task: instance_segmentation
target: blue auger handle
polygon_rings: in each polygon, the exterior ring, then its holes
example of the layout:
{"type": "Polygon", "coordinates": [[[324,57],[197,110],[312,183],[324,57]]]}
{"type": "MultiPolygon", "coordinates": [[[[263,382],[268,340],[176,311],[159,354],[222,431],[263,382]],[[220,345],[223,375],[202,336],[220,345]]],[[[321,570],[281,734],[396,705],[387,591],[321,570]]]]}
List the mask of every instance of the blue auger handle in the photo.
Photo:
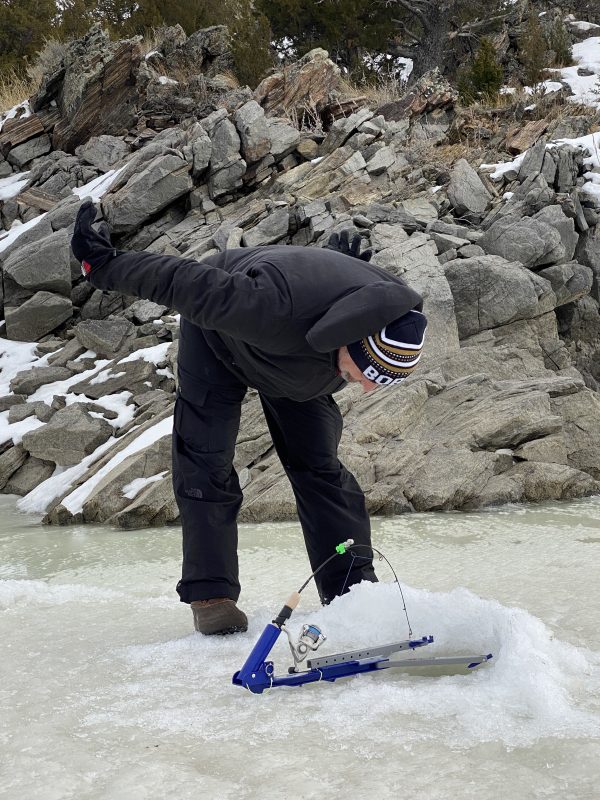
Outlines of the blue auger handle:
{"type": "Polygon", "coordinates": [[[232,680],[233,684],[242,686],[258,693],[271,685],[274,668],[273,661],[265,661],[281,633],[281,628],[270,622],[265,628],[241,669],[234,674],[232,680]]]}

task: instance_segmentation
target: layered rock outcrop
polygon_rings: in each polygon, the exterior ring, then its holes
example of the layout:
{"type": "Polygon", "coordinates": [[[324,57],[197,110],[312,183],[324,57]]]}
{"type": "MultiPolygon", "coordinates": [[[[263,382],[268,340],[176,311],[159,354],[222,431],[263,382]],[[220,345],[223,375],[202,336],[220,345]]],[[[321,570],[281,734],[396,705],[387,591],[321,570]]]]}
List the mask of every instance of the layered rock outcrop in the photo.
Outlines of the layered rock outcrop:
{"type": "MultiPolygon", "coordinates": [[[[0,242],[8,354],[21,342],[38,342],[35,351],[20,343],[19,369],[9,372],[0,405],[6,423],[0,448],[0,486],[24,496],[20,507],[44,513],[47,522],[96,521],[128,527],[175,522],[178,514],[170,487],[170,421],[174,399],[178,322],[175,310],[93,289],[83,281],[67,247],[81,198],[96,192],[118,247],[201,259],[232,247],[279,244],[321,247],[333,232],[349,228],[374,250],[374,263],[403,277],[424,296],[429,326],[423,366],[400,387],[366,396],[350,385],[336,396],[346,422],[339,456],[363,484],[371,513],[480,508],[503,503],[573,498],[600,491],[600,353],[598,196],[589,188],[590,153],[584,144],[539,139],[518,161],[497,172],[459,159],[451,167],[416,162],[412,150],[428,124],[413,100],[386,116],[363,106],[333,121],[327,131],[299,129],[294,123],[302,80],[293,91],[273,78],[253,94],[237,90],[217,108],[205,108],[153,128],[144,101],[115,94],[123,116],[135,107],[136,125],[121,131],[99,127],[73,147],[83,127],[59,127],[54,151],[26,157],[17,149],[30,140],[56,136],[39,96],[34,138],[23,139],[26,119],[0,135],[2,152],[14,175],[24,162],[26,186],[0,204],[6,236],[0,242]],[[70,154],[55,149],[69,138],[70,154]]],[[[255,391],[249,391],[244,405],[235,463],[244,489],[243,521],[287,520],[295,514],[292,492],[273,449],[255,391]]],[[[335,67],[320,50],[304,59],[293,74],[336,77],[335,67]]],[[[192,45],[176,31],[159,60],[182,60],[192,45]]],[[[67,69],[44,89],[48,98],[64,91],[67,69]]],[[[153,56],[140,62],[149,86],[153,56]]],[[[215,57],[199,57],[198,70],[214,65],[215,57]]],[[[107,53],[134,52],[130,43],[107,53]]],[[[330,100],[331,83],[326,84],[322,107],[330,100]]],[[[438,118],[434,136],[444,134],[438,118]]]]}

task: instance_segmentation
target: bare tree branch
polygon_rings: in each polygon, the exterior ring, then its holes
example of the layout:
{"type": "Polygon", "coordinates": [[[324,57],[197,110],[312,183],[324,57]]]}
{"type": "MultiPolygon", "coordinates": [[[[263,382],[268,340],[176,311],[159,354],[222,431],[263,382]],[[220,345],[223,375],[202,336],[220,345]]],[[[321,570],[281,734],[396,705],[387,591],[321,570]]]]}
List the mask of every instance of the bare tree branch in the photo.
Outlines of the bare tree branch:
{"type": "Polygon", "coordinates": [[[510,12],[507,12],[482,20],[477,19],[471,22],[466,23],[459,29],[461,33],[463,32],[480,30],[482,28],[491,25],[495,22],[506,18],[510,12]]]}
{"type": "Polygon", "coordinates": [[[421,36],[410,29],[406,25],[402,20],[392,18],[391,20],[398,28],[400,32],[408,37],[413,39],[416,43],[420,42],[421,36]]]}
{"type": "Polygon", "coordinates": [[[412,48],[408,46],[404,46],[391,43],[389,46],[390,51],[392,52],[395,57],[401,57],[408,58],[414,60],[418,48],[412,48]]]}
{"type": "MultiPolygon", "coordinates": [[[[426,30],[430,28],[430,23],[424,12],[418,8],[418,0],[394,0],[394,5],[399,5],[412,15],[418,18],[421,23],[426,30]]],[[[389,4],[389,0],[387,0],[387,4],[389,4]]],[[[428,3],[426,7],[430,7],[428,3]]]]}

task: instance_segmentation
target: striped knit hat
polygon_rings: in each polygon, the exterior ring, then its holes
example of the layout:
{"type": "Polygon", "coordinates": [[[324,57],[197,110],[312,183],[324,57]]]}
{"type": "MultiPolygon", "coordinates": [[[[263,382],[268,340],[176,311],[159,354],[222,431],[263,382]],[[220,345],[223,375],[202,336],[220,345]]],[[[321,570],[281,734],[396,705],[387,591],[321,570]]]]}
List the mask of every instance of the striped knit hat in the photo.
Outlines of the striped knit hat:
{"type": "Polygon", "coordinates": [[[414,369],[420,360],[427,323],[425,315],[412,309],[400,318],[389,324],[378,333],[353,343],[347,346],[349,355],[367,379],[381,385],[394,385],[402,382],[414,369]]]}

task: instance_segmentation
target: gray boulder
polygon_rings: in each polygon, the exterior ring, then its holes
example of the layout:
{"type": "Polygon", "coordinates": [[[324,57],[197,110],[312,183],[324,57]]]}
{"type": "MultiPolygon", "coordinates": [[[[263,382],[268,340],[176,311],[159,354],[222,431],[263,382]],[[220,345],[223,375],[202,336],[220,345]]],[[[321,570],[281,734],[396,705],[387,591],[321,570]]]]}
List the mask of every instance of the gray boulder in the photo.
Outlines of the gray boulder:
{"type": "Polygon", "coordinates": [[[71,391],[76,394],[83,394],[92,399],[98,399],[105,395],[111,394],[123,391],[130,391],[133,395],[141,393],[150,389],[162,388],[169,379],[157,374],[155,366],[141,359],[121,363],[113,362],[107,367],[95,375],[80,382],[71,387],[71,391]]]}
{"type": "Polygon", "coordinates": [[[34,341],[53,331],[72,316],[73,308],[70,298],[45,291],[39,291],[19,307],[5,307],[5,319],[8,338],[19,341],[34,341]]]}
{"type": "Polygon", "coordinates": [[[455,260],[445,264],[445,274],[451,289],[456,309],[456,318],[461,339],[475,334],[485,329],[494,328],[519,319],[526,319],[540,315],[554,308],[556,303],[556,298],[549,282],[528,270],[517,262],[508,262],[497,256],[487,256],[455,260]]]}
{"type": "Polygon", "coordinates": [[[558,157],[557,172],[555,182],[556,189],[560,192],[570,192],[576,184],[579,171],[579,165],[582,161],[582,153],[580,148],[569,144],[562,144],[558,149],[558,157]]]}
{"type": "Polygon", "coordinates": [[[543,175],[535,173],[526,177],[524,181],[514,189],[514,196],[511,200],[511,204],[517,202],[523,203],[523,213],[532,214],[540,210],[546,206],[553,204],[556,200],[556,195],[554,191],[546,181],[543,175]]]}
{"type": "Polygon", "coordinates": [[[368,108],[362,108],[346,117],[342,117],[333,122],[329,131],[319,150],[320,155],[330,154],[343,145],[350,136],[362,126],[367,121],[371,119],[374,115],[368,108]]]}
{"type": "Polygon", "coordinates": [[[192,142],[192,153],[193,161],[192,174],[195,179],[205,171],[209,164],[212,152],[212,143],[208,134],[200,127],[195,138],[192,142]]]}
{"type": "Polygon", "coordinates": [[[575,253],[575,257],[578,262],[591,268],[593,273],[593,285],[591,293],[595,300],[600,302],[600,226],[594,226],[580,236],[575,253]]]}
{"type": "Polygon", "coordinates": [[[126,158],[129,153],[129,146],[120,138],[109,135],[92,136],[86,143],[79,146],[74,150],[79,159],[86,163],[91,164],[102,172],[107,172],[126,158]]]}
{"type": "Polygon", "coordinates": [[[75,337],[67,342],[62,347],[51,354],[48,358],[48,364],[54,366],[65,367],[69,361],[73,361],[86,350],[75,337]]]}
{"type": "Polygon", "coordinates": [[[34,159],[49,153],[52,148],[50,138],[45,134],[41,136],[23,143],[11,149],[7,157],[7,161],[15,166],[19,169],[23,169],[25,165],[34,159]]]}
{"type": "Polygon", "coordinates": [[[542,209],[536,213],[533,219],[544,222],[555,229],[559,233],[563,247],[564,253],[556,263],[569,261],[573,258],[576,248],[578,242],[579,236],[575,229],[575,220],[571,217],[567,217],[563,211],[561,205],[551,205],[542,209]]]}
{"type": "Polygon", "coordinates": [[[30,395],[43,385],[68,379],[72,376],[71,371],[65,367],[53,366],[47,367],[40,367],[33,369],[29,369],[18,372],[14,378],[10,381],[10,390],[16,394],[30,395]]]}
{"type": "Polygon", "coordinates": [[[452,170],[447,190],[448,198],[457,216],[465,217],[474,221],[480,220],[484,215],[492,199],[492,196],[475,171],[465,159],[459,159],[452,170]]]}
{"type": "Polygon", "coordinates": [[[4,264],[10,258],[13,253],[33,242],[36,242],[52,234],[53,229],[47,213],[41,220],[31,227],[21,233],[10,245],[6,246],[0,254],[0,259],[4,264]]]}
{"type": "Polygon", "coordinates": [[[9,411],[8,420],[10,424],[21,421],[27,417],[35,415],[37,419],[43,422],[48,422],[55,412],[49,405],[41,401],[19,404],[12,407],[9,411]]]}
{"type": "Polygon", "coordinates": [[[128,318],[132,319],[139,324],[143,324],[151,322],[158,319],[168,311],[167,307],[160,305],[148,300],[137,300],[129,306],[125,312],[128,318]]]}
{"type": "Polygon", "coordinates": [[[455,302],[443,267],[436,256],[437,249],[435,243],[424,233],[414,233],[409,237],[377,253],[373,260],[374,263],[405,279],[409,285],[424,297],[424,312],[427,316],[428,326],[423,358],[423,363],[432,364],[441,358],[457,352],[459,348],[459,339],[455,311],[455,302]]]}
{"type": "Polygon", "coordinates": [[[103,212],[114,233],[130,232],[136,230],[147,220],[191,190],[192,180],[189,171],[190,167],[185,159],[172,153],[168,153],[156,157],[139,173],[132,176],[125,186],[113,193],[107,193],[104,197],[102,203],[103,212]]]}
{"type": "Polygon", "coordinates": [[[136,334],[135,326],[129,321],[121,317],[115,317],[102,320],[84,320],[75,327],[75,335],[78,341],[83,347],[103,356],[112,356],[122,350],[129,341],[135,338],[136,334]]]}
{"type": "Polygon", "coordinates": [[[9,305],[17,305],[12,300],[18,301],[23,289],[30,295],[38,291],[43,290],[70,297],[71,287],[71,269],[70,234],[65,230],[59,230],[38,241],[24,246],[12,252],[4,263],[5,287],[5,302],[9,305]],[[17,285],[16,289],[11,287],[11,282],[17,285]],[[6,281],[7,276],[11,281],[6,281]]]}
{"type": "MultiPolygon", "coordinates": [[[[299,130],[285,122],[279,120],[267,119],[268,129],[268,133],[271,143],[270,151],[276,159],[281,159],[297,148],[301,142],[301,134],[299,130]]],[[[316,156],[317,145],[311,140],[304,140],[313,146],[312,151],[312,157],[316,156]]]]}
{"type": "Polygon", "coordinates": [[[12,475],[23,465],[27,458],[28,454],[20,443],[8,449],[0,455],[0,490],[3,490],[12,475]]]}
{"type": "Polygon", "coordinates": [[[254,100],[250,100],[237,109],[234,115],[235,124],[241,140],[241,150],[243,157],[247,163],[252,163],[260,160],[270,152],[271,142],[269,129],[263,108],[254,100]]]}
{"type": "Polygon", "coordinates": [[[240,155],[241,141],[236,129],[232,122],[226,118],[220,120],[214,127],[212,134],[212,152],[210,166],[209,189],[210,195],[213,199],[225,194],[242,185],[241,179],[246,170],[246,163],[240,155]]]}
{"type": "Polygon", "coordinates": [[[565,251],[559,231],[545,221],[527,217],[515,220],[509,217],[499,220],[493,224],[489,228],[479,240],[478,244],[489,254],[500,256],[509,261],[517,261],[528,267],[533,267],[557,262],[565,257],[565,251]]]}
{"type": "Polygon", "coordinates": [[[388,146],[383,146],[366,162],[366,169],[369,174],[374,175],[378,175],[382,174],[392,167],[397,159],[392,148],[388,146]]]}
{"type": "Polygon", "coordinates": [[[112,315],[117,313],[123,309],[123,295],[116,292],[104,292],[100,290],[94,290],[90,297],[86,299],[81,308],[79,317],[83,320],[91,319],[96,320],[104,319],[112,315]]]}
{"type": "Polygon", "coordinates": [[[590,268],[575,262],[571,262],[563,264],[558,264],[541,270],[536,274],[549,281],[556,296],[556,307],[573,302],[590,293],[593,282],[593,273],[590,268]]]}
{"type": "Polygon", "coordinates": [[[0,412],[5,412],[3,411],[10,410],[14,406],[23,404],[26,400],[26,395],[21,395],[10,394],[0,397],[0,412]]]}
{"type": "Polygon", "coordinates": [[[546,146],[547,137],[541,137],[533,146],[527,150],[519,170],[518,177],[519,181],[522,182],[531,175],[542,172],[542,168],[545,160],[546,146]]]}
{"type": "Polygon", "coordinates": [[[171,486],[170,474],[171,464],[171,436],[168,435],[125,459],[106,475],[91,492],[84,505],[83,512],[85,521],[95,522],[116,521],[114,517],[129,508],[129,524],[124,524],[125,518],[120,523],[122,527],[141,527],[151,525],[165,504],[171,508],[169,519],[157,520],[156,525],[174,521],[178,515],[171,486]],[[156,508],[148,496],[152,496],[151,483],[136,492],[135,484],[131,486],[132,482],[141,479],[149,478],[155,483],[162,483],[166,493],[163,500],[156,508]],[[140,505],[141,500],[145,510],[140,505]]]}
{"type": "Polygon", "coordinates": [[[259,246],[272,244],[282,239],[287,235],[289,226],[289,208],[279,208],[272,213],[244,234],[242,238],[243,245],[247,247],[259,246]]]}
{"type": "Polygon", "coordinates": [[[91,416],[88,412],[74,404],[56,412],[48,423],[32,431],[27,432],[23,437],[23,447],[34,456],[51,461],[60,466],[69,466],[77,464],[112,436],[113,428],[106,420],[91,416]]]}
{"type": "Polygon", "coordinates": [[[24,462],[9,478],[2,491],[7,494],[15,494],[21,496],[25,496],[37,486],[53,474],[55,467],[54,463],[47,460],[30,456],[24,462]]]}

